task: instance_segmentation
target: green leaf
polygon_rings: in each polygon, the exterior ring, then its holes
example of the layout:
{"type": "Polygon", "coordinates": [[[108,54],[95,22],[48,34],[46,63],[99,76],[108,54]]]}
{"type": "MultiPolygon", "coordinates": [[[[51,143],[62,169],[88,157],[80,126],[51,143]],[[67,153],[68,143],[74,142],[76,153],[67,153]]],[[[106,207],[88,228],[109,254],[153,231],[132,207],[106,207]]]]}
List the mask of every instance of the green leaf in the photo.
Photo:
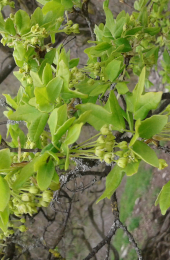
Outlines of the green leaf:
{"type": "Polygon", "coordinates": [[[165,48],[163,55],[163,58],[166,64],[169,65],[170,65],[170,57],[168,52],[165,48]]]}
{"type": "Polygon", "coordinates": [[[0,150],[0,169],[6,169],[10,167],[11,166],[11,162],[10,151],[7,147],[7,149],[4,149],[0,150]]]}
{"type": "Polygon", "coordinates": [[[24,44],[18,43],[17,44],[15,47],[15,49],[13,55],[15,59],[15,60],[22,61],[24,60],[26,52],[26,50],[23,45],[24,44]]]}
{"type": "Polygon", "coordinates": [[[89,116],[91,112],[92,111],[86,111],[80,115],[78,119],[74,122],[74,124],[85,123],[86,123],[89,116]]]}
{"type": "Polygon", "coordinates": [[[80,135],[83,124],[84,123],[79,123],[81,124],[76,124],[69,128],[67,136],[64,142],[65,145],[69,145],[75,142],[76,142],[80,135]]]}
{"type": "Polygon", "coordinates": [[[15,147],[18,147],[18,136],[21,144],[21,146],[23,149],[26,141],[26,136],[24,132],[19,128],[19,125],[15,124],[17,125],[10,125],[8,126],[8,130],[10,133],[12,139],[12,143],[14,143],[15,147]]]}
{"type": "Polygon", "coordinates": [[[5,95],[6,101],[9,105],[15,109],[19,108],[18,107],[17,103],[13,100],[9,94],[2,94],[4,97],[5,95]]]}
{"type": "Polygon", "coordinates": [[[15,36],[16,34],[16,32],[13,21],[9,18],[8,17],[5,23],[5,30],[9,32],[10,35],[15,36]]]}
{"type": "Polygon", "coordinates": [[[8,203],[10,198],[10,189],[8,184],[6,180],[1,176],[0,177],[0,199],[1,197],[0,202],[0,211],[2,211],[3,212],[7,206],[8,203]]]}
{"type": "Polygon", "coordinates": [[[117,39],[113,42],[117,45],[115,46],[118,47],[122,45],[124,45],[121,51],[122,52],[128,52],[132,50],[131,46],[128,40],[124,38],[120,38],[118,39],[117,39]]]}
{"type": "Polygon", "coordinates": [[[63,105],[58,108],[54,109],[50,115],[48,122],[49,127],[52,135],[53,136],[56,132],[64,123],[67,119],[67,105],[65,104],[63,105]]]}
{"type": "Polygon", "coordinates": [[[46,86],[49,82],[50,81],[53,79],[52,70],[51,65],[47,63],[46,64],[46,65],[43,71],[42,78],[43,84],[46,86]]]}
{"type": "Polygon", "coordinates": [[[33,121],[32,122],[29,128],[29,132],[30,140],[33,142],[37,142],[39,140],[40,136],[43,131],[48,119],[48,114],[43,113],[33,121]]]}
{"type": "Polygon", "coordinates": [[[139,22],[140,21],[142,26],[147,26],[148,24],[148,14],[147,7],[143,7],[142,10],[141,9],[138,17],[139,22]]]}
{"type": "Polygon", "coordinates": [[[79,63],[79,58],[76,58],[69,61],[69,69],[74,68],[72,67],[77,67],[79,63]]]}
{"type": "Polygon", "coordinates": [[[116,97],[113,90],[112,92],[111,90],[108,101],[110,109],[110,112],[112,112],[112,117],[110,121],[110,125],[111,124],[113,125],[113,129],[116,130],[122,131],[125,127],[125,122],[123,117],[121,108],[116,97]]]}
{"type": "Polygon", "coordinates": [[[55,171],[55,166],[53,161],[51,160],[49,160],[49,162],[44,164],[39,167],[37,174],[37,182],[39,187],[42,191],[47,189],[50,185],[55,171]]]}
{"type": "Polygon", "coordinates": [[[129,125],[130,131],[133,131],[133,127],[134,123],[133,118],[133,114],[127,110],[126,112],[127,116],[127,120],[129,125]]]}
{"type": "Polygon", "coordinates": [[[31,123],[34,120],[41,114],[35,107],[28,105],[25,105],[18,107],[16,111],[17,112],[15,112],[9,116],[9,119],[18,121],[21,120],[31,123]]]}
{"type": "Polygon", "coordinates": [[[38,74],[38,73],[31,71],[30,70],[30,74],[33,80],[34,87],[43,87],[42,81],[41,80],[38,74]]]}
{"type": "Polygon", "coordinates": [[[47,88],[45,87],[37,87],[34,89],[35,99],[36,97],[36,102],[38,105],[38,109],[43,112],[47,112],[47,113],[52,111],[53,107],[51,104],[50,100],[49,100],[47,92],[47,88]]]}
{"type": "Polygon", "coordinates": [[[24,11],[22,10],[20,10],[16,12],[14,18],[14,22],[16,26],[17,31],[20,35],[24,35],[26,33],[30,30],[30,18],[28,14],[24,11]]]}
{"type": "Polygon", "coordinates": [[[34,170],[34,163],[36,162],[37,158],[36,156],[31,162],[28,162],[28,164],[22,168],[20,174],[19,172],[19,176],[18,176],[16,181],[12,184],[14,185],[12,185],[13,189],[18,189],[33,175],[35,171],[34,170]]]}
{"type": "Polygon", "coordinates": [[[164,185],[160,193],[159,194],[155,203],[155,205],[156,207],[159,203],[161,211],[162,215],[165,215],[167,210],[170,206],[170,180],[168,183],[164,185]]]}
{"type": "Polygon", "coordinates": [[[38,8],[36,8],[34,12],[31,16],[31,25],[34,25],[39,24],[40,27],[43,23],[43,15],[42,10],[39,6],[38,8]]]}
{"type": "Polygon", "coordinates": [[[57,75],[61,77],[63,79],[64,83],[64,91],[68,91],[68,87],[70,78],[70,73],[69,69],[66,64],[65,64],[63,60],[62,59],[59,63],[59,66],[57,75]]]}
{"type": "Polygon", "coordinates": [[[158,168],[159,166],[159,161],[154,150],[149,147],[148,145],[141,141],[139,141],[137,140],[133,145],[131,149],[132,149],[132,151],[144,161],[149,164],[153,166],[158,168]]]}
{"type": "Polygon", "coordinates": [[[98,131],[100,130],[103,125],[107,124],[111,124],[112,113],[110,113],[104,108],[98,105],[90,103],[86,103],[86,104],[77,105],[76,108],[80,110],[82,113],[86,111],[91,111],[91,113],[86,121],[91,125],[98,131]]]}
{"type": "Polygon", "coordinates": [[[134,35],[143,29],[143,26],[139,26],[141,27],[135,27],[137,28],[130,29],[125,32],[125,36],[130,36],[134,35]]]}
{"type": "Polygon", "coordinates": [[[106,27],[108,28],[112,35],[113,35],[114,31],[113,30],[113,26],[115,23],[112,12],[111,11],[108,7],[109,3],[108,5],[108,1],[106,1],[103,3],[103,7],[106,17],[106,27]]]}
{"type": "Polygon", "coordinates": [[[63,83],[63,79],[61,77],[57,76],[51,80],[46,87],[47,88],[47,92],[48,98],[51,102],[56,102],[56,100],[59,96],[62,89],[63,83]]]}
{"type": "Polygon", "coordinates": [[[162,92],[149,92],[141,96],[139,100],[138,100],[135,108],[134,119],[136,119],[136,120],[140,118],[142,121],[145,118],[150,110],[155,109],[157,108],[161,101],[162,96],[162,92]]]}
{"type": "Polygon", "coordinates": [[[54,135],[52,140],[54,144],[58,144],[57,143],[60,139],[66,132],[73,123],[75,119],[75,117],[73,117],[69,119],[60,127],[58,129],[54,135]]]}
{"type": "Polygon", "coordinates": [[[147,139],[151,138],[155,135],[161,132],[164,127],[167,123],[168,121],[168,117],[165,115],[155,115],[151,117],[141,122],[141,123],[138,129],[139,136],[143,138],[147,138],[147,139]]]}
{"type": "Polygon", "coordinates": [[[142,94],[144,90],[145,78],[146,70],[145,66],[142,70],[141,74],[140,75],[139,80],[133,91],[133,98],[134,106],[135,108],[137,104],[140,98],[140,97],[142,94]]]}
{"type": "Polygon", "coordinates": [[[113,37],[116,39],[120,37],[121,37],[121,35],[123,31],[123,27],[126,22],[126,17],[123,17],[119,19],[116,23],[117,24],[111,25],[113,26],[112,33],[113,37]]]}
{"type": "Polygon", "coordinates": [[[139,164],[140,164],[140,160],[137,161],[139,162],[134,162],[128,163],[126,167],[123,169],[127,176],[132,176],[134,174],[138,172],[139,164]]]}
{"type": "Polygon", "coordinates": [[[0,212],[0,218],[3,225],[0,225],[0,228],[4,231],[2,232],[6,232],[8,227],[9,215],[9,206],[7,205],[3,212],[0,212]]]}
{"type": "Polygon", "coordinates": [[[115,165],[113,169],[111,171],[106,178],[106,188],[104,192],[97,201],[96,203],[97,203],[103,199],[106,198],[110,199],[112,195],[113,194],[120,184],[124,175],[123,170],[123,169],[116,165],[115,165]]]}
{"type": "Polygon", "coordinates": [[[43,14],[47,14],[49,11],[53,11],[51,12],[55,13],[55,17],[56,19],[64,15],[65,8],[64,7],[60,2],[53,0],[54,1],[47,2],[43,8],[42,9],[43,14]]]}
{"type": "Polygon", "coordinates": [[[117,60],[112,60],[106,67],[104,71],[104,73],[107,79],[111,81],[112,82],[118,77],[121,66],[121,61],[117,60]]]}
{"type": "Polygon", "coordinates": [[[129,144],[129,147],[133,145],[139,137],[138,129],[141,123],[141,121],[142,120],[138,119],[135,124],[135,134],[131,140],[129,144]]]}
{"type": "Polygon", "coordinates": [[[72,0],[61,0],[61,3],[65,8],[67,10],[71,8],[72,8],[73,4],[72,0]]]}
{"type": "Polygon", "coordinates": [[[144,31],[144,33],[148,33],[149,35],[153,36],[159,33],[161,29],[160,27],[150,27],[152,28],[148,27],[150,28],[145,28],[144,31]]]}
{"type": "Polygon", "coordinates": [[[126,83],[122,82],[118,82],[116,85],[116,88],[119,94],[122,95],[126,94],[129,90],[126,83]]]}

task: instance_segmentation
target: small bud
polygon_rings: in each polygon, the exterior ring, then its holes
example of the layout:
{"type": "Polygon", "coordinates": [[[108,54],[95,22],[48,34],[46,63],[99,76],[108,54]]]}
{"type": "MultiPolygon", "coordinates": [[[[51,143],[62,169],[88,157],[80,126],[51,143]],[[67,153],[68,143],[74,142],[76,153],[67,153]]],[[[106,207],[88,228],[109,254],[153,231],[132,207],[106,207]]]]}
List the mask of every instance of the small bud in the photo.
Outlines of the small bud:
{"type": "Polygon", "coordinates": [[[109,164],[112,162],[113,157],[113,153],[106,153],[104,156],[104,161],[109,164]]]}
{"type": "Polygon", "coordinates": [[[27,209],[25,204],[20,204],[17,206],[16,204],[18,211],[18,213],[21,214],[27,213],[27,209]]]}
{"type": "Polygon", "coordinates": [[[20,221],[21,223],[25,223],[26,222],[25,218],[21,218],[20,221]]]}
{"type": "Polygon", "coordinates": [[[168,167],[168,165],[164,159],[159,159],[159,165],[158,169],[161,170],[167,167],[168,167]]]}
{"type": "Polygon", "coordinates": [[[26,193],[24,193],[24,195],[23,193],[21,197],[22,201],[28,202],[29,200],[30,202],[30,196],[26,193]]]}
{"type": "Polygon", "coordinates": [[[107,152],[112,152],[113,150],[114,145],[110,142],[107,142],[105,145],[105,150],[106,148],[107,152]]]}
{"type": "Polygon", "coordinates": [[[127,143],[126,141],[123,141],[119,143],[118,146],[119,148],[123,150],[128,148],[127,143]]]}
{"type": "Polygon", "coordinates": [[[53,192],[49,190],[47,190],[43,192],[42,197],[43,201],[48,202],[50,202],[52,200],[53,196],[53,192]]]}
{"type": "Polygon", "coordinates": [[[39,189],[35,186],[33,186],[29,188],[29,193],[34,194],[38,194],[39,193],[39,189]]]}
{"type": "Polygon", "coordinates": [[[97,143],[105,143],[105,139],[104,136],[101,135],[97,140],[97,143]]]}
{"type": "Polygon", "coordinates": [[[18,229],[22,232],[25,232],[27,229],[25,225],[21,225],[18,229]]]}
{"type": "Polygon", "coordinates": [[[110,134],[110,131],[107,125],[105,124],[100,130],[100,131],[102,135],[106,135],[110,134]]]}
{"type": "Polygon", "coordinates": [[[95,81],[94,79],[90,79],[86,82],[90,85],[92,85],[96,82],[95,81]]]}
{"type": "Polygon", "coordinates": [[[108,134],[106,138],[107,143],[108,141],[112,141],[115,140],[115,136],[112,134],[108,134]]]}
{"type": "Polygon", "coordinates": [[[75,30],[79,29],[79,24],[75,24],[72,26],[73,30],[75,30]]]}
{"type": "Polygon", "coordinates": [[[64,17],[59,17],[56,21],[60,23],[62,23],[64,21],[64,17]]]}
{"type": "Polygon", "coordinates": [[[42,200],[41,202],[40,200],[40,205],[43,207],[48,207],[49,206],[49,202],[46,202],[42,200]]]}
{"type": "Polygon", "coordinates": [[[103,157],[104,155],[104,146],[102,145],[98,146],[95,148],[95,155],[99,157],[103,157]]]}
{"type": "Polygon", "coordinates": [[[118,159],[117,164],[120,168],[125,168],[128,162],[128,158],[127,158],[122,157],[118,159]]]}
{"type": "Polygon", "coordinates": [[[118,157],[123,157],[123,151],[118,151],[114,153],[116,154],[114,155],[120,156],[118,157]]]}

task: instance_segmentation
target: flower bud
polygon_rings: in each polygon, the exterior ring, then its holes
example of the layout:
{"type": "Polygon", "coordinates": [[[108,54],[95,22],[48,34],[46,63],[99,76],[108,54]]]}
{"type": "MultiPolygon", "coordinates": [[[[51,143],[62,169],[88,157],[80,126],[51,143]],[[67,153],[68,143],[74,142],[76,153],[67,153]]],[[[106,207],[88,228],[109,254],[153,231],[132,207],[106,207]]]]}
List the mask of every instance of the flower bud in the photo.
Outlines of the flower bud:
{"type": "Polygon", "coordinates": [[[30,202],[30,198],[29,194],[25,193],[24,194],[23,193],[21,197],[22,201],[28,202],[29,200],[30,202]]]}
{"type": "Polygon", "coordinates": [[[120,157],[123,157],[123,151],[119,151],[115,152],[116,155],[120,157]]]}
{"type": "Polygon", "coordinates": [[[97,140],[97,143],[103,143],[101,144],[105,143],[105,139],[104,136],[101,135],[97,140]]]}
{"type": "Polygon", "coordinates": [[[73,30],[78,30],[79,28],[79,24],[75,24],[72,26],[73,30]]]}
{"type": "Polygon", "coordinates": [[[104,161],[109,164],[112,162],[113,157],[113,153],[106,153],[104,156],[104,161]]]}
{"type": "Polygon", "coordinates": [[[34,194],[38,194],[39,193],[39,189],[35,186],[31,186],[29,189],[29,193],[34,194]]]}
{"type": "Polygon", "coordinates": [[[25,204],[19,204],[17,208],[18,209],[18,213],[21,214],[27,213],[27,209],[25,204]]]}
{"type": "Polygon", "coordinates": [[[94,79],[90,79],[86,82],[90,85],[92,85],[96,82],[95,81],[94,79]]]}
{"type": "Polygon", "coordinates": [[[40,204],[42,207],[48,207],[49,203],[50,202],[46,202],[42,200],[41,199],[40,204]]]}
{"type": "Polygon", "coordinates": [[[128,158],[127,158],[122,157],[118,159],[117,164],[120,168],[125,168],[128,162],[128,158]]]}
{"type": "Polygon", "coordinates": [[[25,232],[27,229],[25,225],[21,225],[18,229],[22,232],[25,232]]]}
{"type": "Polygon", "coordinates": [[[119,143],[118,146],[119,148],[123,150],[128,148],[127,143],[126,141],[123,141],[119,143]]]}
{"type": "Polygon", "coordinates": [[[60,23],[62,23],[64,21],[64,17],[59,17],[56,21],[60,23]]]}
{"type": "Polygon", "coordinates": [[[103,157],[104,153],[104,146],[102,145],[98,146],[95,148],[95,155],[99,157],[103,157]]]}
{"type": "Polygon", "coordinates": [[[105,147],[106,151],[111,152],[112,152],[114,146],[111,142],[107,142],[105,145],[105,147]]]}
{"type": "Polygon", "coordinates": [[[52,200],[53,196],[53,192],[49,190],[47,190],[43,192],[42,197],[43,201],[48,202],[50,202],[52,200]]]}
{"type": "Polygon", "coordinates": [[[20,221],[21,223],[25,223],[26,222],[25,218],[21,218],[20,221]]]}
{"type": "Polygon", "coordinates": [[[161,170],[168,166],[168,165],[164,159],[159,159],[159,165],[158,169],[161,170]]]}
{"type": "Polygon", "coordinates": [[[102,135],[106,135],[110,134],[110,131],[107,125],[105,124],[100,130],[100,131],[102,135]]]}
{"type": "Polygon", "coordinates": [[[130,155],[130,151],[129,150],[123,154],[123,157],[128,157],[130,155]]]}
{"type": "Polygon", "coordinates": [[[115,140],[115,136],[112,134],[108,134],[106,138],[107,143],[108,141],[112,141],[115,140]]]}

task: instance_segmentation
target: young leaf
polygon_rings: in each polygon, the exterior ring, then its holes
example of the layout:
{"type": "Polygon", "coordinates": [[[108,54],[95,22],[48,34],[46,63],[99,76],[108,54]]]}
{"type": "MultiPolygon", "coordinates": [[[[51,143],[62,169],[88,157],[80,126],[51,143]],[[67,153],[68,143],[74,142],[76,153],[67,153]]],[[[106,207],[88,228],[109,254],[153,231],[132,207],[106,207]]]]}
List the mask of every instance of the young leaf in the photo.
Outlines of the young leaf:
{"type": "Polygon", "coordinates": [[[76,124],[69,128],[67,136],[64,142],[65,145],[69,145],[75,142],[76,142],[79,137],[81,130],[81,129],[83,125],[83,123],[79,123],[81,124],[76,124]]]}
{"type": "Polygon", "coordinates": [[[48,97],[47,90],[47,88],[45,87],[37,87],[34,89],[35,99],[36,97],[36,102],[38,105],[39,110],[43,112],[47,112],[47,113],[52,111],[53,107],[53,105],[51,105],[51,103],[48,97]]]}
{"type": "Polygon", "coordinates": [[[43,23],[43,16],[42,9],[39,7],[37,7],[31,17],[31,25],[39,24],[40,27],[43,23]]]}
{"type": "Polygon", "coordinates": [[[7,149],[4,149],[0,150],[0,169],[6,169],[10,167],[11,166],[11,162],[10,151],[7,147],[7,149]]]}
{"type": "Polygon", "coordinates": [[[40,116],[41,112],[36,109],[35,107],[28,105],[24,105],[19,107],[18,107],[16,111],[17,112],[15,112],[9,116],[9,119],[18,121],[21,120],[31,123],[34,120],[39,116],[40,116]]]}
{"type": "Polygon", "coordinates": [[[142,71],[140,75],[139,80],[133,91],[133,98],[134,106],[136,109],[136,106],[144,90],[145,78],[146,70],[145,66],[142,70],[142,71]]]}
{"type": "Polygon", "coordinates": [[[10,189],[8,184],[6,180],[1,176],[0,177],[0,199],[1,197],[0,202],[0,211],[2,211],[3,212],[7,206],[8,203],[10,198],[10,189]]]}
{"type": "Polygon", "coordinates": [[[73,123],[75,119],[75,117],[73,117],[69,119],[60,127],[58,129],[54,135],[53,137],[52,135],[52,140],[54,144],[58,144],[57,143],[60,139],[66,132],[73,123]]]}
{"type": "Polygon", "coordinates": [[[51,11],[55,14],[55,17],[56,19],[62,16],[63,16],[65,10],[64,6],[59,2],[54,0],[53,1],[47,2],[43,8],[42,9],[43,14],[47,14],[50,10],[51,11]]]}
{"type": "Polygon", "coordinates": [[[139,136],[143,138],[147,138],[148,139],[161,132],[165,125],[167,124],[168,118],[166,115],[155,115],[151,117],[141,122],[141,123],[138,129],[139,136]]]}
{"type": "Polygon", "coordinates": [[[22,35],[28,32],[30,28],[30,18],[28,14],[24,11],[22,10],[20,10],[16,12],[14,18],[14,22],[16,26],[17,30],[17,32],[21,35],[22,35]]]}
{"type": "Polygon", "coordinates": [[[33,121],[32,122],[29,128],[29,133],[30,139],[31,141],[36,143],[39,139],[41,134],[43,131],[48,119],[48,114],[44,113],[43,113],[33,121]]]}
{"type": "Polygon", "coordinates": [[[46,65],[43,71],[42,78],[43,84],[46,86],[49,82],[50,81],[53,79],[52,70],[51,65],[47,63],[46,64],[46,65]]]}
{"type": "Polygon", "coordinates": [[[22,168],[20,173],[19,174],[19,175],[16,180],[13,184],[12,188],[14,189],[18,189],[32,176],[35,171],[34,170],[34,163],[36,162],[37,158],[36,156],[31,162],[28,162],[28,164],[22,168]]]}
{"type": "Polygon", "coordinates": [[[110,92],[110,93],[108,102],[110,107],[110,111],[112,112],[112,116],[110,121],[110,125],[111,124],[113,125],[113,129],[116,130],[122,131],[125,127],[125,122],[123,117],[121,108],[119,104],[113,91],[110,92]]]}
{"type": "Polygon", "coordinates": [[[117,189],[121,182],[124,175],[123,169],[121,168],[117,165],[115,165],[113,169],[111,171],[106,178],[106,188],[104,192],[99,198],[96,203],[97,203],[103,199],[106,198],[110,199],[110,198],[115,191],[117,189]]]}
{"type": "Polygon", "coordinates": [[[67,119],[67,105],[65,105],[67,104],[63,105],[58,108],[54,109],[50,115],[48,122],[48,123],[52,136],[56,133],[57,129],[61,127],[67,119]]]}
{"type": "Polygon", "coordinates": [[[148,145],[141,141],[139,141],[137,140],[133,145],[131,148],[134,153],[141,159],[147,163],[153,166],[158,168],[159,166],[159,161],[154,150],[149,147],[148,145]]]}
{"type": "Polygon", "coordinates": [[[119,94],[122,95],[126,94],[129,90],[126,83],[124,82],[120,82],[116,84],[116,88],[119,94]]]}
{"type": "Polygon", "coordinates": [[[112,34],[115,39],[119,38],[119,36],[120,38],[123,31],[123,27],[126,22],[126,17],[123,17],[119,19],[116,23],[116,24],[113,25],[113,27],[112,34]]]}
{"type": "Polygon", "coordinates": [[[140,164],[140,160],[137,161],[139,162],[134,162],[128,163],[126,167],[123,169],[127,176],[132,176],[134,174],[138,172],[139,164],[140,164]]]}
{"type": "Polygon", "coordinates": [[[117,60],[112,60],[106,67],[104,71],[104,73],[107,79],[111,81],[112,82],[118,77],[121,66],[121,61],[117,60]]]}
{"type": "Polygon", "coordinates": [[[161,211],[162,215],[165,215],[167,210],[170,206],[170,181],[166,184],[165,184],[159,194],[155,203],[155,205],[156,207],[159,203],[161,211]]]}
{"type": "Polygon", "coordinates": [[[56,100],[59,96],[60,93],[62,89],[63,83],[63,79],[60,77],[58,76],[54,78],[48,83],[47,87],[46,85],[48,98],[51,102],[56,102],[56,100]]]}
{"type": "Polygon", "coordinates": [[[10,32],[8,33],[14,36],[16,35],[16,32],[13,21],[9,18],[8,17],[5,23],[5,27],[6,31],[10,32]]]}
{"type": "Polygon", "coordinates": [[[0,218],[3,225],[0,225],[0,228],[4,231],[2,232],[6,232],[8,227],[9,215],[9,206],[7,205],[5,209],[3,210],[5,211],[0,212],[0,218]]]}
{"type": "Polygon", "coordinates": [[[45,190],[49,187],[53,177],[55,171],[55,167],[54,163],[50,158],[49,162],[44,164],[39,167],[37,174],[37,179],[38,185],[41,191],[45,190]]]}
{"type": "Polygon", "coordinates": [[[134,119],[136,119],[136,120],[140,118],[142,120],[146,117],[149,111],[153,109],[156,109],[160,103],[161,102],[162,92],[149,92],[143,95],[137,100],[135,109],[134,114],[134,119]]]}

